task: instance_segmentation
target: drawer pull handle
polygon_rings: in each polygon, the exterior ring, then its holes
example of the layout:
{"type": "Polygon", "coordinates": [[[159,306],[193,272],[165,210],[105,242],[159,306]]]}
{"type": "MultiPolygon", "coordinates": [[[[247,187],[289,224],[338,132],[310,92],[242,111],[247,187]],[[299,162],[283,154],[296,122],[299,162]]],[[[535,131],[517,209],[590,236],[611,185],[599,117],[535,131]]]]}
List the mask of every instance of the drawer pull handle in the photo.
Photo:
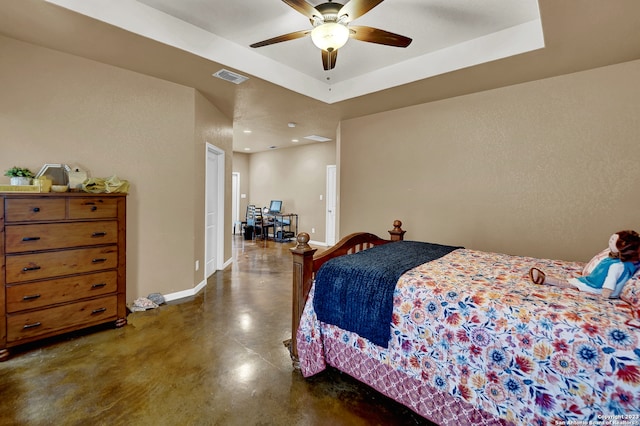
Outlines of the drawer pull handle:
{"type": "Polygon", "coordinates": [[[42,268],[39,266],[34,266],[32,267],[24,267],[23,270],[25,272],[39,270],[42,268]]]}
{"type": "Polygon", "coordinates": [[[103,307],[104,308],[95,309],[92,311],[92,315],[95,314],[101,313],[106,311],[107,309],[103,307]]]}
{"type": "Polygon", "coordinates": [[[96,211],[98,209],[97,206],[92,206],[91,209],[91,211],[96,211]]]}
{"type": "Polygon", "coordinates": [[[42,239],[39,237],[25,237],[21,240],[24,241],[36,241],[42,239]]]}
{"type": "Polygon", "coordinates": [[[41,297],[41,295],[39,294],[32,294],[34,295],[29,295],[23,296],[23,299],[24,301],[37,299],[41,297]]]}
{"type": "Polygon", "coordinates": [[[26,324],[23,327],[23,329],[29,329],[41,326],[41,322],[34,322],[36,323],[26,324]]]}
{"type": "Polygon", "coordinates": [[[95,284],[94,284],[90,287],[93,289],[101,288],[106,286],[106,283],[97,283],[95,284]]]}
{"type": "Polygon", "coordinates": [[[40,208],[39,207],[35,207],[31,210],[36,213],[40,211],[40,208]]]}
{"type": "Polygon", "coordinates": [[[92,263],[101,263],[107,261],[107,259],[105,258],[94,258],[93,260],[92,258],[92,263]]]}
{"type": "Polygon", "coordinates": [[[92,237],[102,237],[106,236],[107,233],[105,232],[94,232],[93,234],[92,232],[92,237]]]}

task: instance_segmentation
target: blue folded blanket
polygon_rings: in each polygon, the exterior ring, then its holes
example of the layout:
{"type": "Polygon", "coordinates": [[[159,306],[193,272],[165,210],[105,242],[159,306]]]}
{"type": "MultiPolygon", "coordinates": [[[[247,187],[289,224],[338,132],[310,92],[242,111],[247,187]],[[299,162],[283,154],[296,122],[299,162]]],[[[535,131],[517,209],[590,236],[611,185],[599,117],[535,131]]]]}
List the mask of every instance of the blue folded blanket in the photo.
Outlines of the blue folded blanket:
{"type": "Polygon", "coordinates": [[[314,304],[314,309],[319,320],[356,333],[381,347],[388,347],[393,306],[393,296],[396,284],[401,275],[412,268],[441,257],[460,247],[410,241],[400,241],[374,247],[360,252],[332,259],[324,263],[316,274],[314,304]]]}

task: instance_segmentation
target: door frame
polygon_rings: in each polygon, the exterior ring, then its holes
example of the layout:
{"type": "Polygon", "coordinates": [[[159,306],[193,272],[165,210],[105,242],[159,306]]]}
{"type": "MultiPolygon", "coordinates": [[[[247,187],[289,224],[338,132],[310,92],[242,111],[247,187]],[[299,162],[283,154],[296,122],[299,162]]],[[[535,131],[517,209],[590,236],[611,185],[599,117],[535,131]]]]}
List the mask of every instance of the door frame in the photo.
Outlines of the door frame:
{"type": "Polygon", "coordinates": [[[326,226],[325,241],[328,246],[335,245],[336,241],[337,193],[337,169],[336,165],[326,165],[326,182],[325,211],[326,217],[325,222],[326,226]],[[333,205],[333,213],[329,212],[330,201],[333,205]],[[330,218],[332,214],[334,218],[330,218]]]}
{"type": "Polygon", "coordinates": [[[205,145],[205,208],[204,227],[205,231],[204,252],[204,274],[206,279],[218,270],[224,269],[224,250],[225,230],[224,226],[225,220],[224,216],[225,184],[225,151],[207,142],[205,145]],[[208,181],[207,177],[209,172],[209,153],[214,154],[217,162],[217,175],[216,184],[217,188],[216,213],[217,220],[216,227],[216,250],[215,269],[211,273],[207,275],[207,264],[208,256],[207,249],[208,245],[207,220],[207,208],[210,195],[210,188],[208,188],[208,181]]]}
{"type": "Polygon", "coordinates": [[[236,222],[240,221],[240,172],[232,172],[232,233],[235,229],[236,222]]]}

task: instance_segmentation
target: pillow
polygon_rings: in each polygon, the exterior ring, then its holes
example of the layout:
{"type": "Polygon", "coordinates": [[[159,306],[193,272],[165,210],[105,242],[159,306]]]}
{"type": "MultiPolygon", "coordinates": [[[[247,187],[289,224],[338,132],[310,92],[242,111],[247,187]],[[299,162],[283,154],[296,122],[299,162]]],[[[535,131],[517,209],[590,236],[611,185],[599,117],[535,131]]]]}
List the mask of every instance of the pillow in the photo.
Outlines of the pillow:
{"type": "Polygon", "coordinates": [[[582,272],[583,277],[584,276],[589,275],[602,259],[603,259],[609,256],[610,250],[609,248],[606,248],[594,256],[585,266],[582,272]]]}
{"type": "Polygon", "coordinates": [[[640,320],[640,273],[637,272],[631,279],[627,281],[619,296],[621,300],[627,302],[631,307],[633,314],[636,319],[640,320]]]}

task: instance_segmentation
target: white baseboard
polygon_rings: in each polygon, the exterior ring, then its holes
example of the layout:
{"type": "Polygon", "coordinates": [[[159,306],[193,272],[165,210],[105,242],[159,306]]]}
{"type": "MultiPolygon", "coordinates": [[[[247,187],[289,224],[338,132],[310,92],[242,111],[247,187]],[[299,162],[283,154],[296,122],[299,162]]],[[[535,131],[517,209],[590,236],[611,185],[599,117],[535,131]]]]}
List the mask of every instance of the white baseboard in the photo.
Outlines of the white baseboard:
{"type": "MultiPolygon", "coordinates": [[[[164,295],[163,296],[166,302],[171,301],[188,297],[196,296],[207,284],[207,280],[205,279],[193,288],[164,295]]],[[[225,269],[233,263],[233,258],[229,258],[223,265],[223,269],[225,269]]]]}
{"type": "Polygon", "coordinates": [[[194,296],[200,292],[206,285],[206,280],[204,280],[193,288],[173,293],[163,295],[165,300],[167,302],[188,297],[194,296]]]}
{"type": "Polygon", "coordinates": [[[308,244],[313,245],[321,246],[325,247],[329,247],[328,246],[326,242],[321,242],[310,240],[308,244]]]}
{"type": "Polygon", "coordinates": [[[223,269],[225,269],[233,263],[233,259],[232,257],[228,259],[223,265],[223,269]]]}

